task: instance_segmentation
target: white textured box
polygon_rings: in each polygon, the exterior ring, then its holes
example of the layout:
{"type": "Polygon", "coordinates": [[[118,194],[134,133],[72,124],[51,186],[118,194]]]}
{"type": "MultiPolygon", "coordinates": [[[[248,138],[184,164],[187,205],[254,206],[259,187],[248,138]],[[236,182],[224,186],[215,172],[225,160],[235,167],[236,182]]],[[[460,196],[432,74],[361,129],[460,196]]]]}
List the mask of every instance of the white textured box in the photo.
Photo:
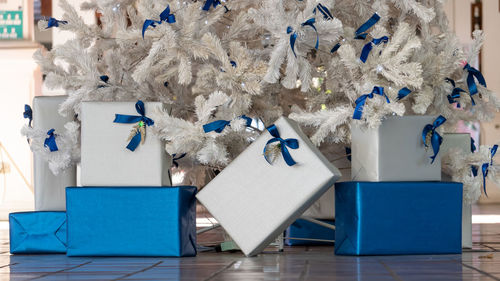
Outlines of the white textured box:
{"type": "MultiPolygon", "coordinates": [[[[35,205],[35,211],[66,211],[65,188],[68,186],[74,186],[76,183],[76,167],[73,166],[60,173],[56,176],[50,170],[47,162],[34,152],[34,183],[35,205]]],[[[56,133],[64,131],[64,125],[73,120],[73,116],[64,117],[58,114],[58,107],[68,96],[36,96],[33,101],[33,127],[38,130],[47,131],[54,128],[56,133]]]]}
{"type": "Polygon", "coordinates": [[[351,146],[352,152],[352,157],[351,176],[353,181],[441,181],[441,163],[440,152],[432,165],[430,157],[433,155],[432,147],[426,148],[423,143],[422,138],[422,131],[427,124],[432,124],[436,118],[435,116],[390,116],[385,118],[379,128],[373,129],[361,128],[352,123],[351,128],[352,142],[351,146]]]}
{"type": "MultiPolygon", "coordinates": [[[[165,150],[164,143],[152,134],[150,126],[146,128],[146,139],[144,144],[139,144],[135,151],[131,151],[126,148],[129,141],[127,140],[135,124],[114,123],[115,114],[134,115],[139,115],[135,108],[135,102],[83,102],[81,110],[82,133],[81,140],[81,185],[86,186],[167,186],[171,185],[169,174],[171,159],[165,150]]],[[[145,116],[150,117],[152,112],[163,104],[156,102],[145,102],[145,116]]]]}
{"type": "Polygon", "coordinates": [[[302,132],[296,123],[286,118],[282,117],[275,122],[282,139],[295,138],[299,143],[299,149],[289,149],[290,154],[297,164],[293,166],[287,166],[281,154],[272,165],[266,162],[263,155],[263,150],[267,142],[273,137],[266,131],[215,178],[198,193],[197,198],[219,222],[247,256],[255,255],[259,253],[294,221],[340,178],[341,174],[319,151],[302,132]]]}
{"type": "MultiPolygon", "coordinates": [[[[443,142],[441,146],[441,152],[443,155],[447,154],[448,150],[452,148],[457,148],[461,151],[465,153],[469,153],[471,148],[471,138],[469,133],[444,133],[443,136],[443,142]]],[[[472,248],[472,217],[471,205],[464,202],[462,209],[462,248],[472,248]]],[[[451,180],[451,177],[449,175],[443,174],[443,180],[451,180]]]]}

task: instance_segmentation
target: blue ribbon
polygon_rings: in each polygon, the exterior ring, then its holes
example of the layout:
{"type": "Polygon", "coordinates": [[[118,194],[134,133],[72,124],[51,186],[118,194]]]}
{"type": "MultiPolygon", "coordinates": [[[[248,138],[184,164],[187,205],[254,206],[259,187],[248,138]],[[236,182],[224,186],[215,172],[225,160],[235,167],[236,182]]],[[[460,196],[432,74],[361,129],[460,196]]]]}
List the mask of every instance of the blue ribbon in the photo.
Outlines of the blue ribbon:
{"type": "MultiPolygon", "coordinates": [[[[117,123],[131,124],[133,123],[144,122],[144,126],[150,126],[154,125],[154,121],[151,119],[145,116],[145,107],[143,102],[140,99],[135,105],[136,111],[141,115],[139,116],[129,115],[115,114],[115,120],[112,122],[117,123]]],[[[141,141],[141,135],[138,129],[136,134],[130,141],[126,148],[134,152],[141,141]]]]}
{"type": "Polygon", "coordinates": [[[295,56],[296,58],[297,56],[294,49],[295,44],[297,37],[297,33],[292,30],[294,29],[290,26],[288,26],[287,29],[287,34],[290,34],[291,32],[290,39],[290,45],[293,52],[295,56]]]}
{"type": "Polygon", "coordinates": [[[352,158],[351,157],[351,152],[352,152],[350,147],[345,147],[345,150],[348,162],[349,160],[350,162],[352,158]]]}
{"type": "Polygon", "coordinates": [[[409,95],[412,91],[409,89],[405,87],[399,90],[397,100],[400,100],[404,98],[409,95]]]}
{"type": "Polygon", "coordinates": [[[471,138],[471,152],[474,153],[477,149],[475,145],[475,141],[471,136],[470,140],[471,138]]]}
{"type": "Polygon", "coordinates": [[[355,31],[355,39],[360,39],[364,40],[367,36],[369,34],[365,32],[369,29],[380,20],[380,16],[376,13],[374,13],[370,19],[369,19],[355,31]]]}
{"type": "Polygon", "coordinates": [[[498,147],[498,145],[494,145],[491,149],[490,151],[491,153],[491,158],[490,163],[485,163],[482,165],[483,181],[483,189],[486,196],[487,196],[486,187],[486,178],[488,174],[490,164],[491,165],[493,165],[493,158],[495,155],[497,151],[498,147]]]}
{"type": "Polygon", "coordinates": [[[237,63],[235,61],[231,60],[230,63],[232,66],[233,67],[237,67],[237,63]]]}
{"type": "Polygon", "coordinates": [[[444,123],[445,123],[446,119],[446,118],[441,115],[433,122],[432,126],[431,124],[427,124],[424,128],[422,132],[422,137],[425,147],[428,147],[427,140],[427,136],[430,132],[431,134],[431,143],[434,153],[434,155],[430,157],[432,159],[431,164],[433,163],[438,153],[443,140],[441,136],[436,131],[436,129],[444,123]]]}
{"type": "Polygon", "coordinates": [[[300,25],[303,26],[310,26],[315,30],[317,37],[316,43],[315,45],[315,49],[317,50],[319,46],[319,35],[317,30],[314,24],[315,22],[315,18],[311,18],[309,19],[300,25]]]}
{"type": "Polygon", "coordinates": [[[366,62],[367,58],[373,47],[373,45],[378,45],[382,43],[387,43],[389,38],[387,36],[383,36],[383,37],[371,39],[373,40],[365,45],[362,50],[361,57],[360,55],[360,60],[364,63],[366,62]]]}
{"type": "Polygon", "coordinates": [[[323,14],[324,19],[329,20],[333,19],[333,17],[328,8],[323,5],[320,3],[314,8],[313,13],[316,14],[316,10],[323,14]]]}
{"type": "MultiPolygon", "coordinates": [[[[452,84],[453,88],[452,93],[449,95],[447,95],[448,100],[450,104],[457,103],[457,107],[460,108],[461,106],[457,99],[460,98],[460,93],[462,92],[466,93],[466,91],[460,88],[456,87],[456,84],[454,80],[450,78],[445,78],[445,80],[451,84],[452,84]]],[[[475,102],[471,94],[470,96],[472,105],[475,105],[475,102]]]]}
{"type": "Polygon", "coordinates": [[[32,127],[31,123],[32,123],[33,116],[32,115],[32,109],[29,105],[25,104],[25,109],[23,113],[23,117],[29,119],[29,127],[32,127]]]}
{"type": "Polygon", "coordinates": [[[462,68],[468,71],[467,82],[468,87],[470,95],[472,99],[472,96],[478,93],[477,86],[474,77],[475,77],[482,86],[487,87],[486,82],[483,76],[480,71],[471,66],[468,63],[462,68]]]}
{"type": "Polygon", "coordinates": [[[179,163],[177,161],[186,156],[186,153],[184,153],[179,156],[177,157],[176,155],[178,154],[174,154],[172,155],[173,159],[173,165],[177,168],[179,167],[179,163]]]}
{"type": "Polygon", "coordinates": [[[153,27],[154,29],[156,26],[156,24],[160,24],[165,21],[165,22],[170,23],[174,23],[176,22],[175,15],[171,14],[169,5],[168,5],[165,10],[160,13],[160,20],[158,21],[148,19],[144,22],[142,30],[142,37],[144,38],[145,31],[146,31],[149,26],[153,27]]]}
{"type": "Polygon", "coordinates": [[[45,147],[48,147],[51,152],[58,151],[58,149],[55,138],[56,138],[56,134],[54,133],[55,129],[50,129],[47,133],[48,137],[45,139],[44,144],[45,147]]]}
{"type": "MultiPolygon", "coordinates": [[[[101,77],[100,75],[100,80],[105,83],[107,83],[109,79],[110,78],[106,75],[102,75],[101,77]]],[[[104,85],[99,85],[98,88],[103,88],[107,86],[104,85]]]]}
{"type": "MultiPolygon", "coordinates": [[[[225,128],[225,127],[230,125],[231,121],[225,120],[217,120],[203,125],[204,132],[206,133],[214,131],[218,133],[221,133],[225,128]]],[[[250,128],[252,120],[251,118],[246,116],[247,115],[243,115],[238,117],[241,118],[245,120],[246,122],[246,126],[250,128]]]]}
{"type": "Polygon", "coordinates": [[[215,7],[216,9],[217,5],[221,4],[220,0],[207,0],[204,5],[202,9],[205,11],[209,11],[211,7],[212,5],[214,9],[215,7]]]}
{"type": "Polygon", "coordinates": [[[266,144],[264,148],[264,157],[266,161],[270,164],[272,164],[266,155],[268,145],[275,142],[279,142],[280,144],[280,148],[284,159],[288,166],[292,166],[296,164],[296,163],[291,156],[289,151],[287,147],[291,148],[292,149],[297,149],[299,148],[299,144],[297,139],[291,139],[293,138],[286,139],[282,139],[276,126],[274,124],[268,127],[267,128],[268,132],[273,136],[273,138],[269,140],[266,144]]]}
{"type": "Polygon", "coordinates": [[[378,86],[374,87],[371,93],[362,95],[363,96],[358,97],[356,101],[355,100],[356,105],[353,116],[353,120],[354,119],[360,120],[362,116],[363,110],[363,108],[365,104],[367,99],[370,98],[370,99],[374,97],[374,94],[382,96],[386,98],[387,103],[390,103],[390,101],[386,94],[384,92],[384,88],[382,87],[376,87],[378,86]]]}
{"type": "Polygon", "coordinates": [[[52,18],[49,18],[47,27],[46,29],[54,27],[59,27],[59,24],[68,24],[68,22],[67,21],[59,20],[56,19],[51,17],[52,18]]]}
{"type": "Polygon", "coordinates": [[[333,53],[335,52],[340,48],[341,44],[339,43],[337,43],[331,50],[330,52],[333,53]]]}

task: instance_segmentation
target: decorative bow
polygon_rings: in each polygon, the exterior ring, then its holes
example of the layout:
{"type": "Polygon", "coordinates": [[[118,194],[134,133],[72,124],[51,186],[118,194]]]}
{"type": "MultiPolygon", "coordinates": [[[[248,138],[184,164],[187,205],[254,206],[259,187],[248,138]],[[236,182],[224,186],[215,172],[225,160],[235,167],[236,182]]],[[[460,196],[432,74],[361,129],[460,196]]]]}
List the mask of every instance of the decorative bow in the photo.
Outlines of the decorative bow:
{"type": "Polygon", "coordinates": [[[32,109],[29,105],[25,104],[25,109],[23,113],[23,117],[29,119],[29,127],[32,127],[31,123],[32,123],[33,116],[32,115],[32,109]]]}
{"type": "Polygon", "coordinates": [[[164,21],[168,23],[175,23],[176,21],[175,17],[174,15],[170,13],[170,9],[169,4],[161,14],[160,12],[160,20],[158,21],[148,19],[144,22],[142,30],[142,36],[144,39],[145,32],[149,26],[152,26],[154,29],[156,26],[156,24],[160,24],[164,21]]]}
{"type": "Polygon", "coordinates": [[[56,134],[54,133],[55,129],[50,129],[47,133],[48,137],[45,139],[44,144],[45,147],[48,147],[51,152],[58,151],[58,149],[55,138],[56,138],[56,134]]]}
{"type": "MultiPolygon", "coordinates": [[[[109,77],[107,75],[103,75],[99,77],[102,82],[107,83],[109,81],[109,77]]],[[[98,88],[103,88],[107,86],[104,85],[99,85],[98,88]]]]}
{"type": "MultiPolygon", "coordinates": [[[[220,133],[224,130],[226,126],[230,126],[231,121],[225,120],[217,120],[204,125],[203,126],[204,132],[207,133],[213,131],[220,133]]],[[[245,120],[246,122],[246,126],[250,128],[252,120],[251,118],[246,116],[247,115],[242,115],[238,117],[241,118],[245,120]]]]}
{"type": "Polygon", "coordinates": [[[325,20],[329,20],[333,19],[333,17],[328,8],[323,5],[320,3],[314,8],[313,13],[314,14],[316,14],[316,10],[317,10],[321,13],[322,13],[325,20]]]}
{"type": "Polygon", "coordinates": [[[315,45],[315,49],[317,50],[319,46],[319,35],[317,30],[314,24],[315,24],[315,18],[311,18],[300,25],[302,26],[310,26],[315,30],[317,37],[316,43],[315,45]]]}
{"type": "Polygon", "coordinates": [[[287,147],[294,149],[299,149],[299,144],[297,139],[291,139],[293,138],[285,139],[281,138],[277,128],[274,124],[266,128],[273,138],[268,141],[265,146],[263,151],[265,160],[270,164],[272,164],[268,157],[269,152],[267,150],[268,145],[275,142],[279,142],[278,146],[280,149],[284,159],[288,166],[292,166],[296,164],[296,163],[291,156],[289,151],[287,147]]]}
{"type": "Polygon", "coordinates": [[[373,45],[378,45],[382,43],[387,43],[389,38],[387,36],[383,36],[383,37],[371,39],[373,40],[365,45],[362,50],[361,54],[360,59],[363,63],[365,63],[367,59],[369,54],[371,51],[373,47],[373,45]]]}
{"type": "Polygon", "coordinates": [[[297,56],[294,49],[296,40],[297,38],[297,34],[290,25],[289,27],[288,25],[287,30],[287,34],[290,34],[290,44],[293,54],[294,52],[295,57],[297,57],[297,56]]]}
{"type": "Polygon", "coordinates": [[[472,99],[472,96],[478,93],[478,91],[476,83],[474,77],[475,77],[482,86],[487,87],[486,82],[483,76],[480,71],[471,66],[467,63],[466,63],[463,69],[467,70],[468,72],[467,79],[467,83],[469,91],[469,93],[472,99]]]}
{"type": "Polygon", "coordinates": [[[443,140],[442,138],[436,130],[436,129],[444,123],[445,123],[446,119],[446,118],[440,115],[433,123],[431,126],[431,124],[427,124],[424,128],[422,132],[422,137],[425,147],[428,147],[428,139],[429,139],[433,149],[434,155],[430,157],[432,159],[431,164],[435,161],[435,159],[438,154],[441,145],[443,140]]]}
{"type": "Polygon", "coordinates": [[[372,91],[371,93],[362,95],[363,96],[358,97],[356,101],[355,100],[356,105],[353,116],[353,120],[354,119],[360,120],[362,116],[363,110],[363,108],[366,102],[366,99],[370,98],[371,99],[373,98],[375,93],[376,94],[382,96],[386,98],[387,103],[390,103],[390,101],[386,94],[384,92],[384,88],[375,86],[372,91]]]}
{"type": "Polygon", "coordinates": [[[362,39],[362,40],[366,39],[366,38],[368,34],[366,31],[369,29],[380,20],[380,16],[376,13],[374,13],[371,17],[370,19],[369,19],[363,24],[355,31],[355,39],[362,39]]]}
{"type": "MultiPolygon", "coordinates": [[[[460,88],[456,87],[456,84],[454,80],[450,78],[445,78],[445,80],[451,84],[452,84],[453,88],[452,93],[449,95],[447,95],[448,100],[450,104],[457,103],[457,107],[459,108],[461,107],[460,104],[457,99],[460,98],[460,93],[463,92],[465,93],[466,91],[460,88]]],[[[475,105],[475,102],[471,94],[470,96],[472,105],[475,105]]]]}
{"type": "Polygon", "coordinates": [[[410,94],[411,92],[411,90],[405,87],[399,90],[397,99],[398,101],[404,98],[410,94]]]}
{"type": "Polygon", "coordinates": [[[176,155],[178,154],[174,154],[172,155],[173,159],[173,165],[177,168],[179,167],[179,163],[177,161],[186,156],[186,153],[184,153],[179,156],[177,157],[176,155]]]}
{"type": "Polygon", "coordinates": [[[54,27],[59,27],[59,24],[68,24],[68,22],[67,21],[59,20],[56,19],[51,17],[52,18],[49,18],[46,29],[54,27]]]}
{"type": "Polygon", "coordinates": [[[114,123],[121,123],[128,124],[137,123],[137,125],[133,128],[128,140],[129,142],[126,148],[134,152],[140,143],[144,143],[146,135],[146,126],[150,126],[154,125],[154,121],[151,119],[145,116],[145,105],[140,99],[135,105],[136,110],[141,116],[125,115],[119,114],[115,114],[115,118],[114,123]]]}
{"type": "Polygon", "coordinates": [[[212,5],[214,9],[215,7],[216,9],[217,5],[221,4],[220,0],[207,0],[204,5],[202,9],[203,10],[208,12],[211,7],[212,5]]]}
{"type": "Polygon", "coordinates": [[[491,149],[490,152],[491,154],[490,159],[490,163],[485,163],[482,165],[483,181],[483,189],[486,196],[487,196],[486,187],[486,178],[488,174],[489,168],[492,164],[493,166],[493,158],[495,155],[497,151],[498,147],[498,145],[494,145],[491,149]]]}

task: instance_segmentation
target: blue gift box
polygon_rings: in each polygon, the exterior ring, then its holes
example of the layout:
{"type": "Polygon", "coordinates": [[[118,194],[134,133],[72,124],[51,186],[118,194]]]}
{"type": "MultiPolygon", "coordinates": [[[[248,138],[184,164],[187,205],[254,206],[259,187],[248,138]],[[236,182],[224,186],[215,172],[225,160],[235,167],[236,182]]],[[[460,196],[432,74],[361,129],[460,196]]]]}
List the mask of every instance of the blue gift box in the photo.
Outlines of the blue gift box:
{"type": "MultiPolygon", "coordinates": [[[[335,230],[319,225],[303,219],[298,219],[291,225],[287,228],[285,236],[292,238],[301,238],[307,240],[291,239],[285,239],[285,244],[289,246],[321,245],[333,245],[333,242],[319,241],[314,240],[335,240],[335,230]]],[[[334,220],[319,220],[329,224],[334,225],[334,220]]]]}
{"type": "Polygon", "coordinates": [[[183,186],[181,187],[67,187],[66,192],[67,213],[68,221],[68,256],[196,256],[196,187],[183,186]]]}
{"type": "Polygon", "coordinates": [[[21,212],[9,214],[10,242],[10,253],[15,254],[43,254],[66,253],[66,212],[56,212],[44,211],[42,212],[21,212]]]}
{"type": "Polygon", "coordinates": [[[335,255],[378,255],[413,254],[454,254],[461,253],[462,191],[462,183],[444,182],[344,182],[335,184],[335,208],[336,220],[335,255]]]}

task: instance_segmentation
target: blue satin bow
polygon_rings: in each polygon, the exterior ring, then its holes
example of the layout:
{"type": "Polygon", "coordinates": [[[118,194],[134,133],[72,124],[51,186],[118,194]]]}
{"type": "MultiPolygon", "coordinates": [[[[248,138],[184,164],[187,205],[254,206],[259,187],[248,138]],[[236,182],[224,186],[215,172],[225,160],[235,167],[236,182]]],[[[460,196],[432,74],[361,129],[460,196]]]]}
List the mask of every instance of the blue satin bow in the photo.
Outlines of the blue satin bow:
{"type": "Polygon", "coordinates": [[[398,101],[404,98],[409,95],[412,91],[409,89],[405,87],[399,90],[397,99],[398,101]]]}
{"type": "Polygon", "coordinates": [[[495,155],[497,151],[498,147],[498,145],[494,145],[491,149],[490,151],[491,153],[491,158],[490,163],[485,163],[482,165],[483,181],[483,189],[486,196],[487,196],[486,187],[486,179],[488,174],[489,168],[489,166],[493,165],[493,158],[495,155]]]}
{"type": "Polygon", "coordinates": [[[33,116],[32,115],[32,109],[29,105],[25,104],[25,109],[23,113],[23,117],[29,119],[29,127],[32,127],[31,123],[32,123],[33,116]]]}
{"type": "Polygon", "coordinates": [[[289,151],[287,147],[291,148],[292,149],[297,149],[299,148],[299,144],[297,139],[291,139],[293,138],[286,139],[282,139],[276,126],[274,124],[266,128],[273,138],[268,141],[265,146],[263,151],[265,160],[270,164],[272,164],[269,159],[268,159],[266,154],[268,145],[275,142],[279,142],[280,144],[280,148],[284,159],[288,166],[292,166],[296,164],[296,163],[291,156],[289,151]]]}
{"type": "Polygon", "coordinates": [[[65,24],[69,23],[67,21],[59,20],[56,19],[51,17],[50,19],[49,17],[48,23],[46,29],[54,27],[59,27],[59,24],[65,24]]]}
{"type": "Polygon", "coordinates": [[[363,110],[363,108],[365,104],[367,99],[370,98],[370,99],[374,97],[374,94],[382,96],[386,98],[387,103],[390,103],[390,101],[386,94],[385,95],[384,88],[382,87],[376,87],[378,86],[374,87],[371,93],[367,94],[365,94],[357,98],[355,102],[356,106],[354,111],[353,118],[354,119],[360,120],[362,116],[363,110]]]}
{"type": "Polygon", "coordinates": [[[169,4],[161,14],[160,12],[160,20],[158,21],[148,19],[144,22],[142,30],[142,37],[144,38],[145,31],[146,31],[149,26],[152,26],[154,29],[156,26],[156,24],[160,24],[164,21],[168,23],[175,23],[176,21],[175,17],[174,15],[170,13],[170,9],[169,4]]]}
{"type": "MultiPolygon", "coordinates": [[[[230,125],[231,121],[225,120],[217,120],[203,125],[204,132],[207,133],[213,131],[220,133],[225,129],[225,127],[230,125]]],[[[250,128],[252,120],[251,118],[246,116],[247,115],[242,115],[238,117],[241,118],[245,120],[246,122],[246,126],[250,128]]]]}
{"type": "Polygon", "coordinates": [[[474,77],[475,77],[482,86],[487,87],[486,82],[483,76],[480,71],[471,66],[468,63],[462,68],[468,71],[467,81],[468,89],[472,99],[472,96],[478,93],[478,91],[476,83],[474,77]]]}
{"type": "MultiPolygon", "coordinates": [[[[106,75],[102,75],[101,77],[100,75],[100,80],[105,83],[107,83],[109,81],[109,77],[106,75]]],[[[99,85],[98,88],[103,88],[107,86],[104,85],[99,85]]]]}
{"type": "Polygon", "coordinates": [[[316,14],[316,10],[317,10],[321,13],[322,13],[325,20],[329,20],[333,19],[333,17],[328,8],[323,5],[320,3],[314,8],[313,13],[314,14],[316,14]]]}
{"type": "Polygon", "coordinates": [[[294,29],[290,26],[288,26],[287,29],[287,34],[290,34],[291,32],[290,39],[290,44],[293,54],[294,52],[295,57],[297,57],[297,56],[294,49],[295,44],[297,37],[297,33],[292,30],[294,29]]]}
{"type": "MultiPolygon", "coordinates": [[[[117,123],[131,124],[133,123],[144,122],[144,126],[150,126],[154,125],[154,121],[151,119],[145,116],[145,105],[140,99],[135,105],[136,111],[141,115],[139,116],[129,115],[115,114],[115,120],[112,122],[117,123]]],[[[140,143],[142,138],[140,133],[138,129],[136,134],[130,141],[126,148],[132,151],[134,151],[140,143]]]]}
{"type": "Polygon", "coordinates": [[[177,157],[176,155],[178,154],[174,154],[172,155],[173,159],[173,165],[177,168],[179,167],[179,163],[176,161],[179,160],[186,156],[186,153],[184,153],[179,156],[177,157]]]}
{"type": "Polygon", "coordinates": [[[367,59],[369,54],[371,51],[373,47],[373,45],[378,45],[382,43],[386,43],[388,42],[388,38],[387,36],[383,36],[383,37],[371,39],[373,40],[365,45],[362,50],[361,54],[360,59],[363,63],[365,63],[367,59]]]}
{"type": "Polygon", "coordinates": [[[202,9],[202,10],[206,11],[210,11],[208,10],[210,9],[212,5],[215,9],[217,5],[221,4],[220,0],[207,0],[204,5],[202,9]]]}
{"type": "Polygon", "coordinates": [[[444,123],[445,123],[446,119],[446,118],[440,115],[433,123],[431,126],[431,124],[427,124],[424,128],[422,132],[422,137],[425,147],[428,147],[427,140],[427,136],[430,132],[431,134],[431,144],[433,149],[434,155],[430,157],[432,159],[431,164],[435,161],[435,159],[438,154],[441,145],[443,140],[442,138],[436,130],[436,129],[444,123]]]}
{"type": "Polygon", "coordinates": [[[380,16],[376,13],[374,13],[370,19],[369,19],[355,31],[355,39],[366,39],[368,33],[365,32],[369,29],[380,20],[380,16]]]}
{"type": "Polygon", "coordinates": [[[317,36],[316,44],[315,45],[315,49],[317,50],[319,46],[319,35],[317,30],[314,24],[315,22],[315,18],[311,18],[300,25],[302,26],[308,26],[312,27],[315,31],[317,36]]]}
{"type": "MultiPolygon", "coordinates": [[[[465,93],[466,91],[460,88],[456,87],[456,84],[454,80],[450,78],[445,78],[445,80],[451,84],[452,84],[453,88],[452,93],[449,95],[447,95],[448,100],[450,104],[457,103],[457,107],[459,108],[461,107],[459,101],[458,103],[457,99],[460,98],[460,93],[463,92],[465,93]]],[[[475,105],[475,102],[471,94],[470,96],[472,105],[475,105]]]]}
{"type": "Polygon", "coordinates": [[[56,138],[56,134],[54,133],[55,129],[50,129],[47,133],[48,137],[45,139],[44,144],[45,147],[48,147],[51,152],[58,151],[58,149],[55,138],[56,138]]]}

